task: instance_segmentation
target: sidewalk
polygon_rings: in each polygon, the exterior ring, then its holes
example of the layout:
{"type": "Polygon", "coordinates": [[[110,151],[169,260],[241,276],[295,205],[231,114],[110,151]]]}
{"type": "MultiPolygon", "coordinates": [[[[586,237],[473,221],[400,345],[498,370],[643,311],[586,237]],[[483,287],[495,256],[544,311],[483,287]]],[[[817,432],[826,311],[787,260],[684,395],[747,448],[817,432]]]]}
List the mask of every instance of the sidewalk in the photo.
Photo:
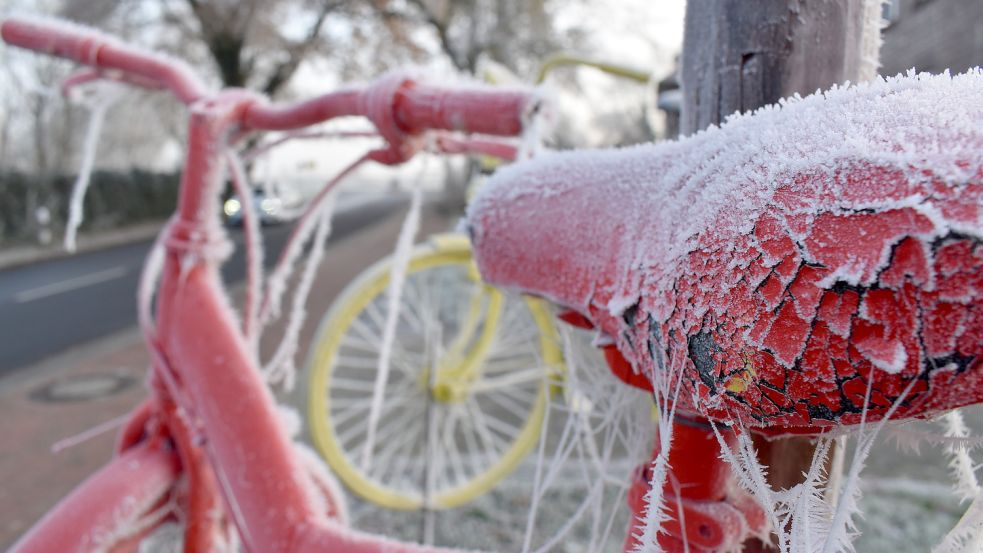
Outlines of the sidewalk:
{"type": "MultiPolygon", "coordinates": [[[[115,435],[115,431],[109,431],[57,453],[51,453],[52,444],[123,416],[145,396],[144,383],[148,358],[138,330],[134,328],[77,348],[0,379],[0,463],[0,476],[4,483],[0,490],[0,549],[5,549],[48,509],[86,477],[109,459],[115,435]]],[[[315,286],[307,303],[308,317],[301,335],[302,348],[298,356],[298,365],[303,366],[306,348],[323,314],[343,287],[364,268],[392,251],[403,217],[401,211],[339,241],[327,249],[315,286]]],[[[425,211],[418,237],[448,229],[453,224],[449,218],[425,211]]],[[[275,325],[267,331],[264,348],[283,330],[275,325]]]]}
{"type": "MultiPolygon", "coordinates": [[[[78,236],[76,253],[88,252],[151,239],[155,237],[165,222],[161,220],[143,223],[122,228],[106,230],[92,233],[83,233],[78,236]]],[[[52,237],[52,242],[46,246],[36,245],[24,245],[0,249],[0,270],[37,262],[74,255],[66,251],[63,244],[63,234],[57,234],[52,237]]]]}

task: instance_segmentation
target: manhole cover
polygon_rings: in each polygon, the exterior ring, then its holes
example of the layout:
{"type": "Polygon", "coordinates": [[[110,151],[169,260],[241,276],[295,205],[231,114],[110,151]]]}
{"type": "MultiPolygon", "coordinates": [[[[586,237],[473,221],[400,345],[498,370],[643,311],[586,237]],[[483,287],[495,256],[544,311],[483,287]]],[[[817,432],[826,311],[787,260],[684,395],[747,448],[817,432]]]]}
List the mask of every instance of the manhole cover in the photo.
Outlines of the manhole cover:
{"type": "Polygon", "coordinates": [[[66,402],[85,401],[113,395],[122,391],[131,386],[135,380],[131,377],[119,374],[89,374],[85,375],[76,375],[60,378],[45,385],[31,392],[31,398],[38,401],[53,402],[66,402]]]}

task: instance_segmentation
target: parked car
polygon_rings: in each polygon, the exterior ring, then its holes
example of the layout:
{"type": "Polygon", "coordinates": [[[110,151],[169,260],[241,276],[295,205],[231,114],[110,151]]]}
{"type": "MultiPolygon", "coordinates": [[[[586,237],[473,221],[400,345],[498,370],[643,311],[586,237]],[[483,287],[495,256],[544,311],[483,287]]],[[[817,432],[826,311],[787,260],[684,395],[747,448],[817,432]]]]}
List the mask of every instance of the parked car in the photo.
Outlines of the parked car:
{"type": "MultiPolygon", "coordinates": [[[[286,222],[295,218],[296,210],[288,208],[280,197],[268,196],[265,190],[261,188],[253,190],[252,207],[258,216],[259,222],[263,225],[271,225],[286,222]]],[[[223,204],[223,213],[226,224],[230,226],[239,226],[243,224],[243,206],[238,197],[233,196],[225,200],[223,204]]]]}

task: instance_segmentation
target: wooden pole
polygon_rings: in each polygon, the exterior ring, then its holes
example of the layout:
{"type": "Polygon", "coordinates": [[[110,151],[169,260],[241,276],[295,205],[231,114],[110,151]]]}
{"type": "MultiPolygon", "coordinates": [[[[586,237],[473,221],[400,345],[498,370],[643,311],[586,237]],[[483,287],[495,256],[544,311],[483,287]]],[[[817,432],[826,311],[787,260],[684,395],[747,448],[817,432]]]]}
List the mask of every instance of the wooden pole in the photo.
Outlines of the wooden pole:
{"type": "Polygon", "coordinates": [[[879,38],[864,33],[871,10],[879,17],[879,2],[870,0],[760,0],[753,2],[737,0],[691,0],[687,5],[683,52],[681,61],[683,101],[681,120],[681,134],[686,135],[719,123],[728,115],[755,109],[796,93],[804,95],[847,81],[855,82],[872,78],[875,68],[879,38]]]}
{"type": "MultiPolygon", "coordinates": [[[[682,105],[680,132],[684,136],[721,122],[732,113],[750,111],[796,93],[803,95],[838,84],[867,80],[875,75],[880,40],[878,28],[870,26],[880,18],[880,2],[875,0],[691,0],[687,4],[681,71],[682,105]]],[[[794,437],[771,441],[756,439],[760,460],[769,468],[768,481],[774,489],[788,488],[802,481],[802,474],[808,471],[815,447],[809,439],[794,437]]],[[[766,550],[762,544],[747,546],[746,551],[766,550]]]]}

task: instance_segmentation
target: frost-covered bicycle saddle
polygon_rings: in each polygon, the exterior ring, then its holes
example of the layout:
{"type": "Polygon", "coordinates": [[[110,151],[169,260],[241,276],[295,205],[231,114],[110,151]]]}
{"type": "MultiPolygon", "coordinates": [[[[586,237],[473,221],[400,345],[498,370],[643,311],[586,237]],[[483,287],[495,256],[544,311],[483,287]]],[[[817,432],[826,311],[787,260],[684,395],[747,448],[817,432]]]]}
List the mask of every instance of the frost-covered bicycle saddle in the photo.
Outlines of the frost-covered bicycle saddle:
{"type": "Polygon", "coordinates": [[[818,427],[859,422],[865,401],[869,406],[867,420],[921,416],[983,400],[983,75],[976,70],[957,76],[909,75],[782,102],[677,142],[606,151],[557,153],[502,170],[485,186],[468,211],[468,223],[479,268],[487,282],[541,296],[584,315],[613,339],[638,376],[655,382],[682,374],[681,407],[710,417],[762,427],[818,427]]]}

